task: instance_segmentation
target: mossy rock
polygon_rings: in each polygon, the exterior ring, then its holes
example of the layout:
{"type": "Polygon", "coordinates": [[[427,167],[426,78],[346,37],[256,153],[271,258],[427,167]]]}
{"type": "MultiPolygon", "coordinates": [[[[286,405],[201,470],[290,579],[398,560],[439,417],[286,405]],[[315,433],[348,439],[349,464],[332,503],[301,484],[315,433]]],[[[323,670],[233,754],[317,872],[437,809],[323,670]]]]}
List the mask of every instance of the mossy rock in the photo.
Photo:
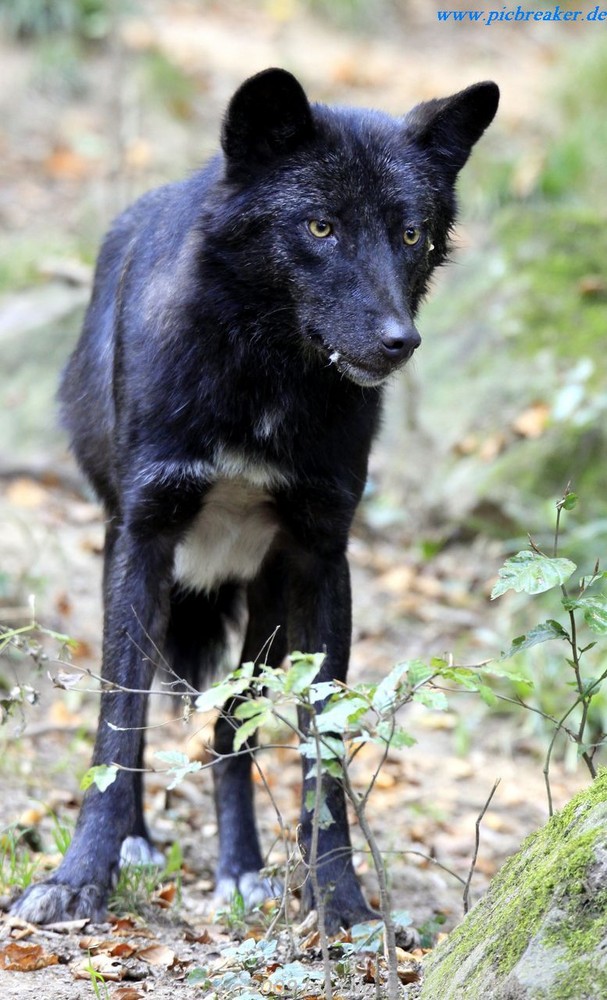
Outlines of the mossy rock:
{"type": "Polygon", "coordinates": [[[488,892],[443,943],[428,957],[421,1000],[603,1000],[607,995],[607,771],[602,771],[590,788],[578,794],[566,808],[525,841],[519,852],[506,863],[493,881],[488,892]]]}

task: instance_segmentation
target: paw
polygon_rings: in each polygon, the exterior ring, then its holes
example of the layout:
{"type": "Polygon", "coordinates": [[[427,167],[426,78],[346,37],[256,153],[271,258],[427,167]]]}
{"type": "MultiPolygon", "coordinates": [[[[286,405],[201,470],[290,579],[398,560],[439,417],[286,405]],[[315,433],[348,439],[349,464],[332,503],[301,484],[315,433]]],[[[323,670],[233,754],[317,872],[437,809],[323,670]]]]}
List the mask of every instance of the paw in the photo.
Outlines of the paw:
{"type": "Polygon", "coordinates": [[[94,922],[102,922],[106,914],[107,892],[97,884],[84,885],[76,888],[66,884],[51,882],[43,882],[32,886],[11,906],[11,912],[22,919],[34,924],[46,924],[79,919],[89,919],[94,922]]]}
{"type": "Polygon", "coordinates": [[[164,855],[145,838],[140,836],[128,836],[123,841],[120,850],[120,867],[131,866],[145,866],[165,868],[165,860],[164,855]]]}
{"type": "Polygon", "coordinates": [[[214,903],[216,907],[222,906],[231,903],[237,891],[243,898],[245,909],[249,911],[261,905],[268,900],[282,897],[283,887],[278,880],[262,876],[258,871],[244,872],[236,877],[222,877],[218,879],[214,895],[214,903]]]}
{"type": "MultiPolygon", "coordinates": [[[[357,924],[381,920],[381,914],[373,910],[367,904],[353,872],[342,875],[341,881],[336,881],[320,888],[324,899],[324,909],[325,931],[331,936],[338,933],[342,929],[348,928],[357,924]]],[[[302,912],[305,914],[317,908],[312,892],[311,881],[309,876],[304,885],[302,897],[302,912]]]]}

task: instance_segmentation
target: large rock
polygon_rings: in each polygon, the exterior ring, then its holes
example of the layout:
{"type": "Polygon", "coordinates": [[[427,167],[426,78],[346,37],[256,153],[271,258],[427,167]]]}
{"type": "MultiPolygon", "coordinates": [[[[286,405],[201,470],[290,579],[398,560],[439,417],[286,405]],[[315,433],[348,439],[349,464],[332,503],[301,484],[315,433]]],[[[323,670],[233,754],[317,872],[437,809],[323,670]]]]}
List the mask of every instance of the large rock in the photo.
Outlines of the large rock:
{"type": "Polygon", "coordinates": [[[607,996],[607,771],[602,771],[590,788],[577,795],[562,812],[551,819],[544,828],[529,837],[494,879],[486,896],[472,909],[466,918],[428,958],[421,1000],[571,1000],[605,1000],[607,996]]]}

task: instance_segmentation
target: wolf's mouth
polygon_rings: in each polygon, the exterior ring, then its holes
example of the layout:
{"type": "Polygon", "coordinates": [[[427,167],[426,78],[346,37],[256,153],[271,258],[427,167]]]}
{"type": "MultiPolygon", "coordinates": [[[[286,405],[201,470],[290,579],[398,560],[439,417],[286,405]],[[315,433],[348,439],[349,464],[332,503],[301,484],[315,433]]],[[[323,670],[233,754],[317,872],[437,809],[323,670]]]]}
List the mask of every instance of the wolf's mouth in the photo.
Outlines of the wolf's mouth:
{"type": "Polygon", "coordinates": [[[331,344],[319,333],[315,331],[310,336],[311,341],[320,351],[327,361],[327,366],[333,366],[346,378],[358,385],[371,387],[380,385],[389,377],[390,371],[380,370],[370,365],[364,365],[349,358],[331,344]]]}

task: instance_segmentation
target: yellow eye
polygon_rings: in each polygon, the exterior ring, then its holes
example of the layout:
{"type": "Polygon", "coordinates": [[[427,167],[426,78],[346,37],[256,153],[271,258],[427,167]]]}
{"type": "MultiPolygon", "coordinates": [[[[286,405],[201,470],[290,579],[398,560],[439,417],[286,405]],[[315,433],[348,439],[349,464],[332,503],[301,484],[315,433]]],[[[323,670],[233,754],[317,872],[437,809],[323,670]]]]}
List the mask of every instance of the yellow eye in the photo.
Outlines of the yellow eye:
{"type": "Polygon", "coordinates": [[[421,232],[420,228],[413,226],[408,226],[403,232],[403,242],[408,246],[415,246],[419,241],[421,237],[421,232]]]}
{"type": "Polygon", "coordinates": [[[313,236],[320,239],[326,238],[332,234],[333,230],[333,226],[329,222],[322,220],[310,220],[308,223],[308,229],[313,236]]]}

